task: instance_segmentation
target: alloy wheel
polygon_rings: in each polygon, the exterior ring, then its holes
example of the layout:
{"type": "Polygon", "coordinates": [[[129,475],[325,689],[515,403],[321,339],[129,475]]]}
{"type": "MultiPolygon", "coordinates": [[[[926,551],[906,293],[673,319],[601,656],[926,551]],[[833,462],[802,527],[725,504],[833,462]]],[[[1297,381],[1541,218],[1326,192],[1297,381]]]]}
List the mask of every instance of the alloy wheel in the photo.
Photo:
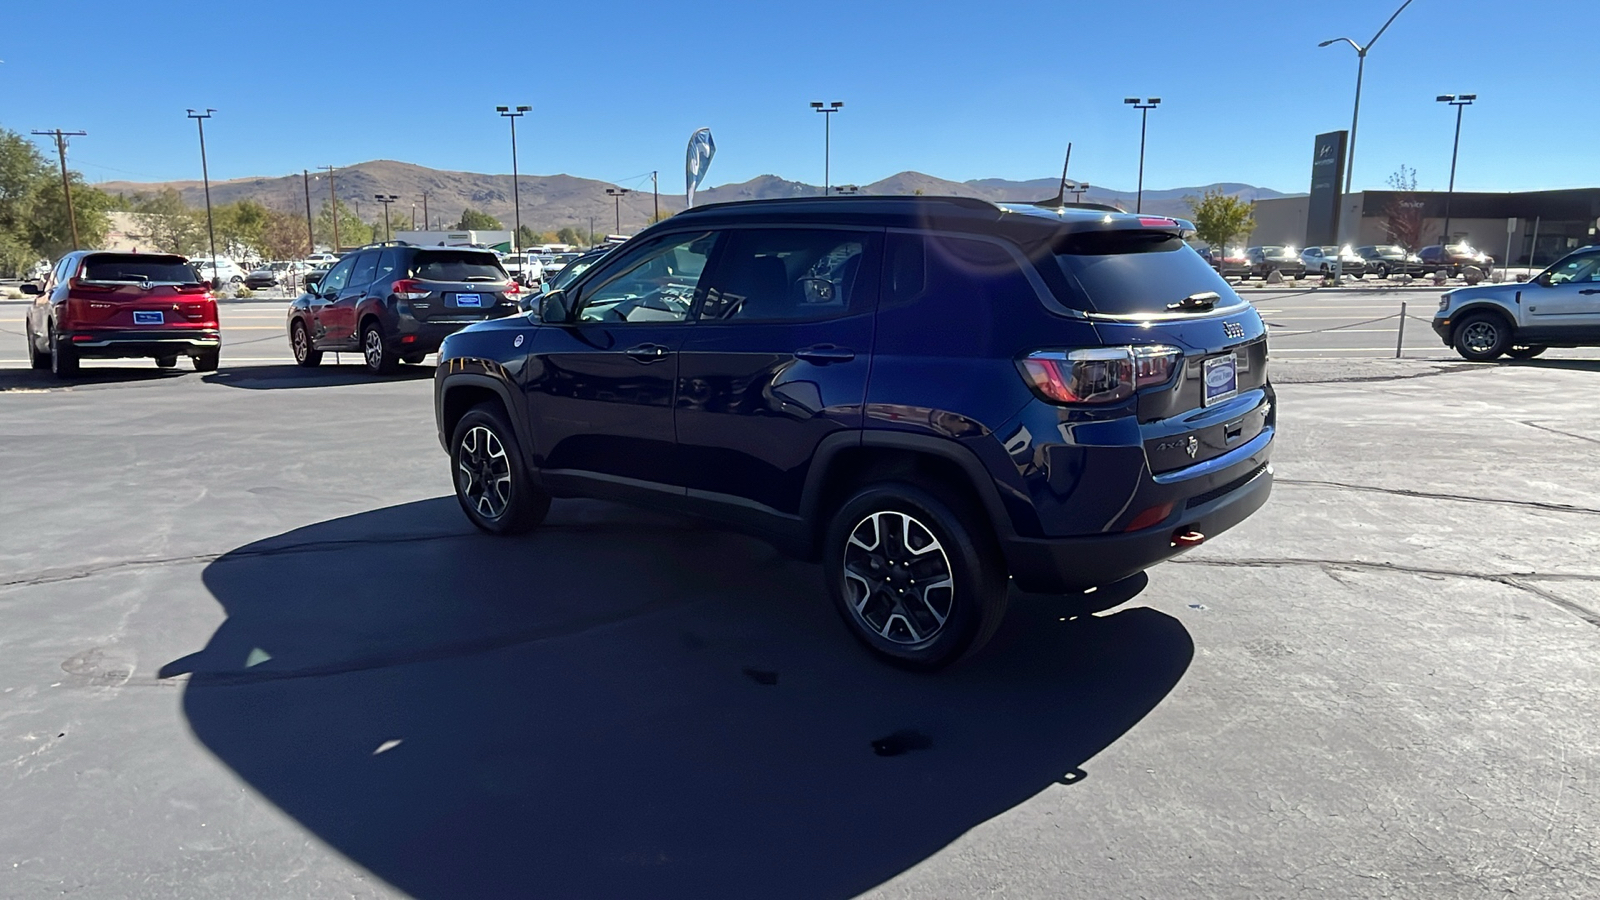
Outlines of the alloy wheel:
{"type": "Polygon", "coordinates": [[[1474,353],[1486,353],[1496,346],[1499,338],[1498,332],[1494,325],[1485,321],[1479,321],[1468,324],[1462,335],[1463,344],[1474,353]]]}
{"type": "Polygon", "coordinates": [[[294,354],[297,362],[305,362],[309,348],[307,335],[304,327],[297,324],[293,331],[292,339],[294,354]]]}
{"type": "Polygon", "coordinates": [[[499,437],[489,427],[473,426],[462,438],[457,455],[458,479],[460,493],[478,513],[491,520],[500,518],[506,511],[511,499],[512,482],[510,461],[499,437]]]}
{"type": "Polygon", "coordinates": [[[925,525],[907,513],[883,510],[865,517],[849,534],[843,560],[846,597],[857,621],[886,641],[904,645],[926,644],[940,633],[954,608],[955,588],[950,560],[938,539],[925,525]]]}
{"type": "Polygon", "coordinates": [[[365,360],[368,366],[375,371],[379,369],[383,362],[384,349],[381,335],[376,328],[370,328],[366,333],[363,344],[363,349],[365,360]]]}

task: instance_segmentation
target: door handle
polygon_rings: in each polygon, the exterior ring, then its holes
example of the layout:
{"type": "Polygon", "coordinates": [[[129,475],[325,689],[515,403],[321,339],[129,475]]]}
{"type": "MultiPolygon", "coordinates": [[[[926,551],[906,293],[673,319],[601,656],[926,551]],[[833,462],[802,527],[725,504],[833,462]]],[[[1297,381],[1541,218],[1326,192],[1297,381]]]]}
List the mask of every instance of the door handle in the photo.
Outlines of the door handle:
{"type": "Polygon", "coordinates": [[[658,344],[646,343],[628,349],[623,352],[633,359],[643,362],[652,362],[666,357],[670,351],[667,347],[658,344]]]}
{"type": "Polygon", "coordinates": [[[838,362],[848,362],[853,360],[856,355],[854,351],[847,348],[842,348],[829,344],[820,344],[795,351],[793,355],[798,359],[820,365],[838,362]]]}

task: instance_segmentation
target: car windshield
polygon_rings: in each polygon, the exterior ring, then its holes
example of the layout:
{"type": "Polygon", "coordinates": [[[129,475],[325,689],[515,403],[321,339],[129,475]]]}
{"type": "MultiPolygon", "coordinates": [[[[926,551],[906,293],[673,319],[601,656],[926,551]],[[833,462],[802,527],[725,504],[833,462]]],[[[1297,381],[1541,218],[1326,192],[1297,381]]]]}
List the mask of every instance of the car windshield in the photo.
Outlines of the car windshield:
{"type": "Polygon", "coordinates": [[[581,258],[568,264],[550,280],[550,289],[564,288],[601,258],[603,253],[589,258],[581,258]]]}
{"type": "Polygon", "coordinates": [[[453,251],[433,250],[418,252],[414,262],[414,277],[423,280],[457,282],[480,281],[507,281],[507,274],[493,254],[479,251],[453,251]]]}
{"type": "Polygon", "coordinates": [[[81,276],[81,280],[106,282],[188,284],[198,283],[200,278],[192,267],[177,257],[153,257],[149,255],[95,255],[87,258],[84,263],[81,276]]]}
{"type": "Polygon", "coordinates": [[[1154,231],[1131,230],[1078,234],[1056,248],[1055,258],[1062,271],[1082,289],[1094,311],[1114,315],[1168,312],[1168,306],[1196,293],[1215,292],[1225,298],[1235,296],[1229,284],[1197,253],[1172,234],[1154,231]]]}
{"type": "Polygon", "coordinates": [[[1298,254],[1294,251],[1286,247],[1280,246],[1269,246],[1261,249],[1265,257],[1276,259],[1286,259],[1296,257],[1298,254]]]}

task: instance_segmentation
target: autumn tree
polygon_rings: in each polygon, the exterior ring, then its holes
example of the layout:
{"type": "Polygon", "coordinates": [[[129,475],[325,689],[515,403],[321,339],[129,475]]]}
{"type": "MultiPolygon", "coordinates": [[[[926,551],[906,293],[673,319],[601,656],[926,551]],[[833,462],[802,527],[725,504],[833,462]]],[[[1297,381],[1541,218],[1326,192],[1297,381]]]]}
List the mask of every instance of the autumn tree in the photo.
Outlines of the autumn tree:
{"type": "Polygon", "coordinates": [[[1206,190],[1200,197],[1189,196],[1184,198],[1191,211],[1191,216],[1198,237],[1210,246],[1222,250],[1236,238],[1244,237],[1254,230],[1253,203],[1228,194],[1219,189],[1206,190]]]}
{"type": "Polygon", "coordinates": [[[1424,226],[1424,204],[1416,194],[1417,187],[1416,170],[1403,165],[1388,177],[1387,183],[1394,192],[1385,206],[1386,230],[1390,240],[1408,251],[1416,251],[1422,245],[1424,226]]]}
{"type": "Polygon", "coordinates": [[[135,240],[162,252],[193,256],[204,252],[207,241],[206,225],[203,211],[192,209],[185,204],[179,192],[171,188],[166,188],[154,194],[134,196],[130,202],[134,225],[131,235],[135,240]]]}
{"type": "Polygon", "coordinates": [[[504,226],[500,221],[479,210],[469,207],[464,209],[459,221],[455,228],[461,230],[502,230],[504,226]]]}

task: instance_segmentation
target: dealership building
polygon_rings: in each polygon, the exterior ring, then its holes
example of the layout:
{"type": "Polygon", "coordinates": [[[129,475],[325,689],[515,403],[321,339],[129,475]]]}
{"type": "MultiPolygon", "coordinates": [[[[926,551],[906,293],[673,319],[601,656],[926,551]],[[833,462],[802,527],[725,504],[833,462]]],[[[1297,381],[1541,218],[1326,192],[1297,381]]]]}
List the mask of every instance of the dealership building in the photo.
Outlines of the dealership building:
{"type": "MultiPolygon", "coordinates": [[[[1546,265],[1576,247],[1600,243],[1596,228],[1600,221],[1600,188],[1513,193],[1368,191],[1345,194],[1340,212],[1339,243],[1355,246],[1409,242],[1402,235],[1413,234],[1417,247],[1439,243],[1445,222],[1446,199],[1449,195],[1449,224],[1452,243],[1462,240],[1503,262],[1509,245],[1510,265],[1546,265]]],[[[1308,194],[1256,201],[1255,226],[1247,244],[1307,246],[1312,199],[1308,194]]]]}

